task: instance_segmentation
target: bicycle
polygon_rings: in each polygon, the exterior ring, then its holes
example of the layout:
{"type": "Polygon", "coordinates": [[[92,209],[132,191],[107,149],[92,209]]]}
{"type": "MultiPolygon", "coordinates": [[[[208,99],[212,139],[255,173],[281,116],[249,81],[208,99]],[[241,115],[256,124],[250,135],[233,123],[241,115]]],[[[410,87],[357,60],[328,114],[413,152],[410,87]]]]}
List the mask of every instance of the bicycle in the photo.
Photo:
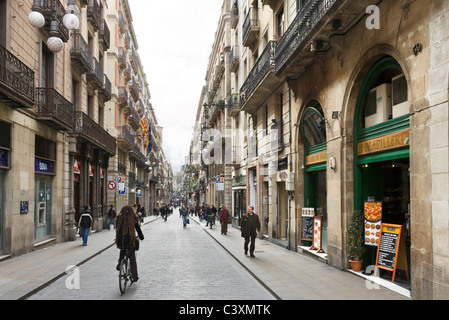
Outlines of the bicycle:
{"type": "Polygon", "coordinates": [[[119,272],[119,288],[121,293],[124,294],[126,291],[127,286],[129,281],[131,286],[132,282],[133,284],[133,279],[132,275],[128,249],[121,249],[124,250],[124,256],[122,260],[120,261],[119,272]]]}

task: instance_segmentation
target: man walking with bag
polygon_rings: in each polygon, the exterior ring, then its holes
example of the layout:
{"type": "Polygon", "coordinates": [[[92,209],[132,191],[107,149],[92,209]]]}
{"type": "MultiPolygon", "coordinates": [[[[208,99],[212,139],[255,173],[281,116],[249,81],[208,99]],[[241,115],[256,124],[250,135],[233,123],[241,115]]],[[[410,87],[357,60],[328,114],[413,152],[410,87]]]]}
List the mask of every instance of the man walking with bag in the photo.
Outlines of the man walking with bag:
{"type": "Polygon", "coordinates": [[[254,207],[248,206],[247,210],[247,214],[242,217],[241,226],[241,236],[245,239],[244,246],[245,255],[249,254],[248,253],[248,245],[250,241],[251,243],[249,249],[251,257],[255,257],[254,255],[255,245],[255,241],[257,234],[260,230],[261,226],[259,216],[254,213],[254,207]]]}

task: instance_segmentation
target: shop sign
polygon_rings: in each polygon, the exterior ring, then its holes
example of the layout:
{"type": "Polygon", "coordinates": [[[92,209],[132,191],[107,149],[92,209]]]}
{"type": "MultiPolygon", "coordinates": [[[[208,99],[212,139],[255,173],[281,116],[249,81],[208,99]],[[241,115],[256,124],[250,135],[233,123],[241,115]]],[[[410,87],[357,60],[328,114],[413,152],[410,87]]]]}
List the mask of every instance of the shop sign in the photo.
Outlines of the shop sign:
{"type": "Polygon", "coordinates": [[[224,191],[224,178],[222,177],[218,177],[220,178],[216,178],[216,191],[224,191]]]}
{"type": "Polygon", "coordinates": [[[382,202],[365,202],[364,205],[365,229],[365,244],[371,246],[378,246],[379,242],[381,229],[382,209],[382,202]]]}
{"type": "Polygon", "coordinates": [[[55,162],[46,160],[35,158],[35,172],[39,173],[50,174],[55,174],[55,162]]]}
{"type": "Polygon", "coordinates": [[[326,151],[310,155],[306,157],[306,165],[311,165],[319,163],[323,163],[327,161],[327,151],[326,151]]]}
{"type": "Polygon", "coordinates": [[[358,143],[357,152],[359,156],[379,152],[385,151],[402,147],[409,146],[409,141],[410,129],[404,131],[398,132],[358,143]]]}
{"type": "MultiPolygon", "coordinates": [[[[380,243],[377,250],[376,267],[384,269],[389,271],[393,271],[392,282],[394,282],[396,271],[397,269],[406,270],[407,279],[409,278],[406,254],[405,243],[402,232],[402,225],[382,224],[381,227],[380,243]]],[[[376,268],[376,274],[378,271],[376,268]]]]}

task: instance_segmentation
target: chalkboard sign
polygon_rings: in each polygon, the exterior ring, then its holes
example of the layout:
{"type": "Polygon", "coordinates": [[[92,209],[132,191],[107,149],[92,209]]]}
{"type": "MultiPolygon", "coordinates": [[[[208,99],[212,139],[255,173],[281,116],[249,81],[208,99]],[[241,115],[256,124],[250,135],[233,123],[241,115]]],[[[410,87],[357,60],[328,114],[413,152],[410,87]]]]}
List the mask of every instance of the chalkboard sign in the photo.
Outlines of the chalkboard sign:
{"type": "Polygon", "coordinates": [[[302,210],[300,231],[301,230],[300,236],[300,240],[311,241],[313,240],[313,223],[315,214],[315,210],[312,208],[303,208],[302,210]]]}
{"type": "Polygon", "coordinates": [[[386,224],[381,224],[381,228],[380,241],[377,252],[376,267],[387,270],[393,271],[392,282],[394,282],[397,267],[406,271],[408,279],[408,271],[404,240],[402,238],[402,226],[398,225],[386,224]]]}

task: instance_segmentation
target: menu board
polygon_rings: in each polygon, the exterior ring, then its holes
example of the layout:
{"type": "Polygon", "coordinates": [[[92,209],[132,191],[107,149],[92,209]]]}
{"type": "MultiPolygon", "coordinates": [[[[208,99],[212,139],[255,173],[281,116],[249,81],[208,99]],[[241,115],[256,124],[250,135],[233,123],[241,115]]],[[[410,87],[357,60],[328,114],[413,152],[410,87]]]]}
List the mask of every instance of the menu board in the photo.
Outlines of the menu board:
{"type": "Polygon", "coordinates": [[[313,239],[313,219],[315,215],[315,209],[313,208],[303,208],[302,210],[301,221],[300,232],[301,230],[300,236],[300,240],[312,241],[313,239]]]}
{"type": "Polygon", "coordinates": [[[402,226],[398,225],[386,224],[381,224],[381,230],[380,241],[377,252],[376,267],[388,270],[393,272],[392,281],[394,282],[396,271],[397,268],[401,269],[406,270],[408,279],[408,271],[406,255],[405,248],[405,243],[401,236],[402,236],[402,226]]]}
{"type": "Polygon", "coordinates": [[[365,229],[365,245],[374,246],[378,246],[380,241],[381,224],[382,214],[382,202],[365,202],[364,205],[365,229]]]}
{"type": "Polygon", "coordinates": [[[313,224],[313,242],[312,247],[308,250],[317,250],[317,253],[325,253],[325,252],[322,248],[322,218],[320,217],[314,217],[313,224]]]}

